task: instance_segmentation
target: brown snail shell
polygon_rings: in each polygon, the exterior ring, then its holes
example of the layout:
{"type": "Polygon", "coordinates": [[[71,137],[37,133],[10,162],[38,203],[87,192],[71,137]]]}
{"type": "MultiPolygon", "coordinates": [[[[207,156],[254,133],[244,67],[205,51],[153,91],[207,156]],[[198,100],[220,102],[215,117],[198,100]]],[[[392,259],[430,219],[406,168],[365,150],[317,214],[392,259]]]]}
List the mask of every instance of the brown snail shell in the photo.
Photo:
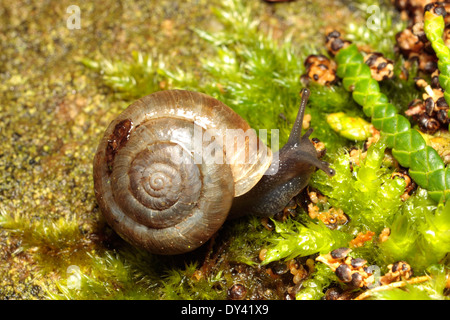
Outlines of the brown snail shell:
{"type": "MultiPolygon", "coordinates": [[[[249,144],[234,153],[235,157],[228,157],[225,164],[210,163],[203,154],[200,163],[194,159],[195,154],[194,133],[195,128],[201,128],[203,134],[207,129],[216,129],[223,136],[226,129],[242,129],[245,133],[250,127],[243,119],[223,103],[202,93],[178,90],[170,90],[153,93],[134,102],[109,125],[98,147],[94,160],[94,183],[95,193],[99,206],[109,225],[128,242],[151,252],[159,254],[176,254],[190,251],[202,245],[218,230],[227,217],[234,197],[244,194],[256,184],[270,165],[272,159],[270,150],[259,140],[256,151],[249,144]],[[258,154],[258,161],[244,164],[236,160],[241,152],[258,154]]],[[[222,145],[223,152],[226,158],[226,146],[222,145]]]]}

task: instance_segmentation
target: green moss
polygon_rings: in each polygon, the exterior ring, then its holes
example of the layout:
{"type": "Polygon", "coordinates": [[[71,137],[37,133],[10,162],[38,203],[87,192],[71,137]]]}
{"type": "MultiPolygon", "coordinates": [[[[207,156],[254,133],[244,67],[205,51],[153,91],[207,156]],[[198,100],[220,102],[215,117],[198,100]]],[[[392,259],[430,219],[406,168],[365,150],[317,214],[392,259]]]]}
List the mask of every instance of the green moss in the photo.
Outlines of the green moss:
{"type": "Polygon", "coordinates": [[[310,278],[306,280],[302,283],[302,287],[296,295],[296,300],[318,300],[322,299],[325,293],[325,289],[333,283],[338,283],[338,278],[331,269],[327,266],[320,263],[315,265],[315,269],[313,273],[310,278]]]}
{"type": "MultiPolygon", "coordinates": [[[[311,53],[324,53],[322,34],[326,26],[342,26],[342,17],[355,22],[354,40],[362,44],[369,40],[372,47],[392,57],[393,34],[399,27],[390,6],[381,9],[394,18],[383,20],[383,29],[389,36],[383,41],[384,33],[366,35],[364,26],[367,16],[363,8],[352,12],[340,3],[306,2],[300,6],[298,1],[271,6],[262,1],[200,1],[194,7],[190,1],[131,1],[124,5],[107,1],[80,4],[82,15],[82,30],[68,30],[63,23],[55,25],[54,20],[65,21],[68,2],[30,4],[22,1],[8,4],[1,18],[0,32],[6,40],[2,42],[0,84],[2,95],[0,130],[2,134],[0,199],[1,203],[0,228],[0,298],[32,299],[225,299],[227,289],[234,283],[243,283],[249,291],[247,298],[283,298],[284,291],[291,282],[274,281],[257,258],[261,248],[268,248],[271,261],[330,250],[335,246],[346,245],[356,231],[389,226],[393,229],[392,240],[383,247],[372,241],[352,253],[385,266],[394,259],[405,258],[425,273],[430,261],[443,263],[442,256],[448,245],[448,208],[431,206],[419,194],[398,210],[395,197],[401,188],[388,178],[391,169],[379,164],[378,157],[364,170],[351,174],[343,148],[354,144],[333,131],[325,121],[325,115],[334,112],[344,112],[353,116],[363,116],[349,95],[340,85],[330,87],[311,87],[312,94],[308,107],[315,136],[324,142],[334,166],[339,174],[340,184],[333,186],[328,178],[315,175],[312,182],[332,194],[329,204],[338,205],[350,212],[353,220],[346,230],[332,231],[301,216],[297,220],[278,224],[275,233],[265,229],[256,217],[226,223],[217,238],[200,252],[178,258],[158,257],[133,248],[118,238],[100,217],[92,186],[92,158],[99,138],[110,121],[134,99],[158,90],[173,88],[191,89],[208,93],[227,103],[249,121],[254,128],[281,129],[281,145],[286,139],[298,108],[304,57],[311,53]],[[367,194],[378,187],[385,190],[376,191],[380,209],[367,201],[367,194]],[[424,255],[419,258],[412,254],[418,247],[424,255]],[[369,168],[379,168],[375,175],[370,175],[369,168]],[[352,192],[352,196],[339,192],[339,188],[352,192]],[[401,253],[401,244],[410,249],[401,253]]],[[[335,274],[319,263],[310,278],[303,283],[297,298],[320,299],[325,289],[336,281],[335,274]]],[[[382,84],[382,90],[404,107],[412,96],[418,95],[411,81],[404,83],[396,79],[382,84]]],[[[441,274],[435,278],[439,295],[428,295],[433,298],[441,298],[443,280],[441,274]]]]}
{"type": "Polygon", "coordinates": [[[217,47],[217,58],[203,61],[203,65],[212,77],[213,81],[205,86],[205,91],[227,104],[247,120],[254,129],[281,129],[282,145],[289,134],[289,129],[280,114],[284,114],[291,124],[295,118],[299,100],[299,94],[301,87],[298,76],[304,71],[303,62],[307,52],[302,48],[293,48],[289,42],[278,43],[268,36],[260,32],[249,8],[244,6],[241,1],[224,1],[224,10],[216,10],[215,14],[224,25],[224,31],[215,35],[197,30],[200,36],[217,47]]]}
{"type": "Polygon", "coordinates": [[[368,139],[371,135],[370,128],[370,123],[359,117],[352,117],[347,114],[343,112],[329,114],[326,119],[329,125],[337,132],[342,136],[350,140],[360,141],[364,141],[368,139]]]}
{"type": "Polygon", "coordinates": [[[0,214],[0,226],[21,239],[23,250],[31,248],[35,252],[39,254],[39,259],[43,263],[41,268],[43,272],[52,272],[65,269],[71,264],[85,264],[90,244],[81,231],[80,222],[75,219],[68,220],[60,218],[55,221],[43,220],[30,221],[29,218],[18,214],[10,215],[3,211],[0,214]]]}
{"type": "Polygon", "coordinates": [[[360,166],[351,166],[350,158],[348,153],[342,152],[335,160],[332,166],[336,171],[336,176],[329,178],[319,170],[312,176],[311,185],[316,188],[329,198],[329,201],[332,206],[342,209],[351,219],[349,228],[354,230],[380,232],[385,226],[386,221],[389,221],[402,206],[402,201],[400,197],[404,193],[405,183],[400,179],[391,179],[393,168],[386,167],[383,163],[386,147],[382,140],[369,148],[365,159],[361,161],[360,166]]]}
{"type": "MultiPolygon", "coordinates": [[[[416,248],[415,243],[417,239],[417,233],[414,229],[411,222],[405,214],[399,213],[394,220],[390,225],[390,235],[388,240],[380,244],[381,250],[383,254],[384,259],[383,260],[384,263],[388,263],[394,261],[398,261],[405,260],[416,254],[416,248]]],[[[407,260],[411,263],[411,259],[407,260]]]]}
{"type": "Polygon", "coordinates": [[[0,226],[20,235],[28,245],[40,247],[45,246],[54,246],[58,248],[66,247],[78,241],[82,236],[79,227],[79,222],[74,219],[68,220],[61,218],[55,221],[30,221],[27,217],[20,215],[11,215],[4,211],[0,211],[0,226]]]}
{"type": "Polygon", "coordinates": [[[318,139],[325,144],[327,154],[332,156],[343,147],[348,147],[351,145],[351,141],[350,141],[331,128],[326,119],[330,113],[341,112],[357,116],[364,116],[361,110],[351,98],[350,93],[340,86],[331,86],[333,87],[320,86],[313,83],[309,87],[311,94],[306,112],[311,115],[311,120],[310,127],[314,129],[312,136],[318,139]]]}
{"type": "Polygon", "coordinates": [[[396,56],[393,49],[396,44],[395,37],[397,33],[406,28],[407,22],[400,19],[399,13],[393,8],[392,3],[388,1],[369,0],[367,1],[359,1],[357,5],[359,14],[363,15],[365,22],[364,24],[358,24],[351,22],[347,25],[345,32],[345,37],[349,40],[358,44],[359,45],[370,46],[371,51],[380,52],[382,53],[387,57],[392,59],[396,56]]]}
{"type": "Polygon", "coordinates": [[[429,281],[416,285],[409,284],[404,288],[397,288],[390,290],[376,292],[373,297],[374,299],[383,300],[440,300],[449,299],[445,295],[446,272],[448,272],[448,269],[442,265],[430,265],[428,269],[428,274],[432,277],[429,281]]]}
{"type": "Polygon", "coordinates": [[[408,261],[417,272],[422,272],[431,264],[439,263],[446,255],[450,250],[449,236],[450,224],[450,207],[449,203],[436,206],[429,198],[424,190],[420,190],[406,203],[402,211],[397,214],[390,225],[391,233],[387,241],[380,244],[381,251],[381,255],[386,263],[402,260],[408,261]]]}
{"type": "MultiPolygon", "coordinates": [[[[223,2],[220,8],[213,9],[214,14],[222,24],[223,31],[212,33],[194,28],[195,34],[215,48],[215,56],[200,60],[204,71],[203,76],[199,81],[191,69],[172,68],[164,58],[153,59],[140,53],[134,53],[132,62],[120,61],[112,62],[108,60],[95,61],[83,59],[85,65],[101,73],[106,85],[117,91],[123,96],[129,98],[137,98],[161,89],[176,88],[200,91],[215,97],[229,106],[246,119],[253,129],[280,129],[280,146],[286,142],[290,129],[290,125],[294,122],[299,106],[299,93],[302,87],[298,77],[304,72],[303,60],[314,50],[309,44],[294,48],[290,41],[276,41],[268,34],[261,32],[255,19],[251,7],[238,0],[228,0],[223,2]]],[[[319,129],[317,136],[327,144],[332,150],[338,141],[339,145],[345,142],[336,138],[329,126],[322,126],[327,103],[330,108],[336,108],[336,102],[342,107],[346,106],[345,99],[339,94],[328,94],[329,88],[318,88],[312,92],[311,102],[321,109],[314,110],[312,123],[319,129]],[[316,110],[322,110],[319,114],[316,110]]],[[[266,143],[270,144],[270,132],[266,143]]]]}
{"type": "MultiPolygon", "coordinates": [[[[403,114],[408,108],[409,103],[415,99],[421,99],[421,92],[416,88],[415,80],[418,75],[418,64],[414,62],[408,70],[409,76],[405,81],[401,76],[401,74],[404,70],[405,58],[399,55],[394,62],[394,77],[391,79],[385,80],[379,83],[380,87],[380,91],[388,96],[392,105],[396,108],[398,113],[403,114]]],[[[427,76],[421,74],[419,75],[430,81],[427,76]]]]}
{"type": "Polygon", "coordinates": [[[90,260],[81,265],[70,265],[62,275],[65,275],[56,283],[60,292],[51,294],[51,298],[56,299],[152,299],[158,298],[157,291],[148,289],[155,288],[157,282],[149,281],[148,275],[137,274],[135,265],[134,266],[118,255],[106,252],[102,254],[89,255],[90,260]]]}
{"type": "Polygon", "coordinates": [[[226,299],[226,294],[225,290],[217,290],[216,284],[219,284],[224,281],[224,278],[221,271],[207,278],[203,277],[197,281],[193,275],[196,270],[196,265],[191,265],[186,267],[186,270],[181,272],[178,270],[171,270],[163,280],[164,282],[164,294],[162,298],[167,299],[198,299],[202,300],[219,299],[226,299]]]}
{"type": "Polygon", "coordinates": [[[226,229],[224,232],[226,237],[232,239],[228,249],[229,253],[228,255],[231,262],[244,263],[248,265],[258,265],[260,261],[258,257],[260,250],[268,245],[272,232],[263,226],[259,217],[249,217],[236,221],[230,222],[226,229]]]}
{"type": "Polygon", "coordinates": [[[126,62],[119,60],[113,62],[106,59],[103,59],[98,62],[90,59],[84,58],[80,60],[85,66],[102,73],[103,81],[116,92],[118,92],[118,97],[125,99],[132,99],[161,89],[160,82],[164,79],[158,75],[158,71],[159,65],[157,60],[148,55],[143,55],[142,53],[134,51],[130,62],[126,62]]]}
{"type": "Polygon", "coordinates": [[[301,257],[311,255],[317,253],[326,253],[334,249],[345,246],[350,239],[348,234],[337,230],[331,230],[322,223],[318,224],[310,223],[304,225],[292,219],[284,223],[274,222],[277,235],[271,239],[274,244],[268,248],[263,263],[265,264],[282,259],[288,260],[299,256],[301,257]]]}
{"type": "MultiPolygon", "coordinates": [[[[151,59],[140,53],[133,53],[133,62],[84,61],[86,65],[102,73],[106,84],[127,98],[135,98],[164,88],[179,88],[205,92],[224,102],[246,119],[253,128],[280,128],[281,146],[286,140],[298,108],[298,93],[301,87],[298,77],[304,72],[303,59],[314,50],[309,46],[293,48],[289,41],[278,42],[260,31],[249,6],[240,1],[232,0],[222,2],[221,7],[212,10],[222,25],[221,31],[212,33],[193,27],[195,34],[214,47],[215,56],[201,61],[204,73],[202,78],[198,80],[189,69],[172,68],[162,58],[151,59]]],[[[403,256],[396,254],[396,249],[391,248],[391,254],[387,255],[389,245],[408,248],[408,240],[413,243],[410,248],[416,248],[415,242],[403,234],[411,234],[400,218],[403,205],[400,197],[405,187],[403,180],[390,178],[393,170],[384,160],[386,145],[382,142],[373,145],[359,167],[355,166],[350,171],[350,158],[343,148],[352,144],[332,129],[326,121],[327,114],[339,112],[363,119],[364,115],[341,86],[323,87],[312,85],[310,102],[307,111],[312,116],[311,125],[315,130],[313,135],[325,143],[337,174],[331,180],[319,171],[313,175],[311,184],[327,196],[331,205],[344,210],[351,218],[351,222],[342,230],[331,231],[323,225],[310,222],[301,223],[291,219],[284,223],[275,222],[275,234],[261,227],[258,219],[248,219],[232,224],[226,231],[233,240],[229,245],[228,260],[255,266],[260,248],[268,247],[263,265],[279,260],[328,252],[337,247],[345,246],[359,232],[370,230],[378,233],[388,225],[394,230],[392,237],[380,250],[374,241],[354,251],[354,255],[379,262],[385,267],[393,258],[408,257],[407,250],[402,252],[403,256]],[[383,253],[386,259],[380,259],[383,253]]],[[[361,43],[369,41],[374,50],[383,52],[391,59],[395,33],[405,26],[392,11],[382,8],[380,26],[384,32],[375,32],[350,24],[347,30],[349,39],[361,43]]],[[[191,282],[195,268],[192,264],[183,271],[176,269],[170,270],[162,283],[162,296],[166,298],[192,298],[192,293],[201,288],[205,299],[215,296],[208,289],[223,276],[218,270],[207,281],[191,282]]],[[[305,289],[299,292],[297,298],[318,298],[329,283],[330,274],[323,268],[319,268],[314,277],[305,283],[305,289]]],[[[394,100],[402,101],[418,94],[411,95],[413,81],[388,81],[382,85],[382,91],[394,94],[394,100]]],[[[364,13],[369,3],[361,3],[360,11],[364,13]]],[[[396,65],[397,74],[400,68],[396,65]]]]}

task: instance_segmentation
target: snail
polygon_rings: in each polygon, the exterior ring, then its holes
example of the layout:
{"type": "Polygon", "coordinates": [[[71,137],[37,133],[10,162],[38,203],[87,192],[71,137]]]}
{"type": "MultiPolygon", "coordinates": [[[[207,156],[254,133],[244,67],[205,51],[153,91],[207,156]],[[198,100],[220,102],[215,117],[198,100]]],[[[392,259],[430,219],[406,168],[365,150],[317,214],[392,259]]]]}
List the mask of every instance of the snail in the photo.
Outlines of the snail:
{"type": "Polygon", "coordinates": [[[318,167],[331,176],[334,172],[327,163],[318,159],[316,149],[308,138],[312,129],[301,135],[303,117],[309,94],[309,89],[303,89],[300,109],[287,142],[278,152],[272,153],[250,128],[249,124],[222,102],[202,93],[180,90],[171,90],[156,92],[137,100],[111,122],[98,146],[93,165],[94,189],[97,201],[106,221],[120,236],[133,245],[144,249],[152,253],[165,255],[189,252],[199,247],[214,235],[228,217],[236,218],[246,214],[270,216],[282,210],[286,204],[308,184],[309,177],[318,167]],[[213,147],[226,155],[224,163],[211,162],[209,152],[199,153],[195,138],[197,129],[201,131],[200,136],[204,135],[213,128],[220,138],[230,129],[239,130],[246,133],[245,143],[232,153],[220,139],[211,139],[211,144],[200,139],[200,147],[213,147]],[[252,155],[253,161],[236,161],[248,155],[252,155]],[[255,138],[257,143],[249,143],[255,138]]]}

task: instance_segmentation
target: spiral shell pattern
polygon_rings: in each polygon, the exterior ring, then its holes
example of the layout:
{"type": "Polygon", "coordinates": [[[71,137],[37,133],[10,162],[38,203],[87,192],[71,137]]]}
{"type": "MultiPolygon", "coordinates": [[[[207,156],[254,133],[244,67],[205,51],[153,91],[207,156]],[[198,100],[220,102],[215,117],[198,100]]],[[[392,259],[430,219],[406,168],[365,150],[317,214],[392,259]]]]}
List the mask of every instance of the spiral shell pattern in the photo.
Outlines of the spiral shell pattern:
{"type": "Polygon", "coordinates": [[[234,117],[234,112],[219,101],[199,93],[175,90],[155,93],[137,101],[130,106],[111,123],[99,145],[94,161],[94,187],[99,206],[109,225],[126,240],[134,245],[157,254],[177,254],[194,250],[208,240],[220,227],[227,217],[235,194],[235,184],[232,165],[211,163],[204,158],[200,161],[194,161],[194,123],[199,124],[203,132],[216,121],[229,116],[221,113],[230,113],[234,117]]]}

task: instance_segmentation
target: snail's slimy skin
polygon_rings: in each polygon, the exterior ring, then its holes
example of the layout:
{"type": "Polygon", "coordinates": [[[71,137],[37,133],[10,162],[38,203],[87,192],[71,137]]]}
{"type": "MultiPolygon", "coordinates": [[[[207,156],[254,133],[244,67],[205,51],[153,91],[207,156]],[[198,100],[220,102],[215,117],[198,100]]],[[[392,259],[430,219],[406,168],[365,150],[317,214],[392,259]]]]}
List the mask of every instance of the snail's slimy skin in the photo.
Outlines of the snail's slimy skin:
{"type": "Polygon", "coordinates": [[[308,130],[302,137],[301,132],[304,112],[309,95],[309,91],[304,90],[302,96],[302,103],[296,121],[293,126],[289,139],[285,146],[273,157],[275,159],[265,174],[251,190],[241,196],[234,198],[233,203],[229,217],[233,218],[248,214],[260,216],[271,216],[285,208],[289,201],[306,187],[309,181],[311,174],[318,168],[331,176],[335,174],[334,170],[328,167],[328,163],[320,161],[313,143],[309,140],[309,136],[312,132],[312,129],[308,130]]]}
{"type": "MultiPolygon", "coordinates": [[[[240,129],[246,132],[250,129],[249,125],[231,109],[216,99],[200,93],[178,90],[161,91],[145,97],[132,104],[110,124],[98,147],[94,160],[94,190],[100,208],[108,224],[128,242],[156,254],[178,254],[192,251],[208,241],[227,219],[233,202],[232,217],[247,214],[270,216],[283,209],[290,200],[307,185],[311,173],[318,167],[330,175],[334,173],[327,164],[317,159],[317,152],[308,137],[311,131],[301,137],[302,120],[309,92],[306,88],[303,92],[301,107],[287,144],[281,149],[272,163],[272,153],[260,140],[253,146],[247,143],[238,152],[257,154],[257,161],[243,164],[232,158],[224,164],[211,163],[204,154],[201,163],[194,161],[195,149],[194,130],[200,127],[203,132],[213,128],[222,135],[229,129],[240,129]]],[[[224,144],[218,149],[228,154],[224,144]]]]}
{"type": "MultiPolygon", "coordinates": [[[[291,199],[301,192],[307,185],[311,175],[318,167],[325,171],[329,176],[334,175],[334,170],[329,168],[327,163],[318,161],[315,155],[317,152],[307,135],[303,136],[300,143],[293,145],[287,144],[280,150],[278,158],[278,170],[276,174],[272,175],[264,175],[255,187],[245,194],[239,197],[234,198],[233,205],[230,214],[232,218],[248,214],[259,216],[271,216],[278,212],[282,211],[291,199]]],[[[275,160],[278,157],[274,156],[275,160]]]]}

